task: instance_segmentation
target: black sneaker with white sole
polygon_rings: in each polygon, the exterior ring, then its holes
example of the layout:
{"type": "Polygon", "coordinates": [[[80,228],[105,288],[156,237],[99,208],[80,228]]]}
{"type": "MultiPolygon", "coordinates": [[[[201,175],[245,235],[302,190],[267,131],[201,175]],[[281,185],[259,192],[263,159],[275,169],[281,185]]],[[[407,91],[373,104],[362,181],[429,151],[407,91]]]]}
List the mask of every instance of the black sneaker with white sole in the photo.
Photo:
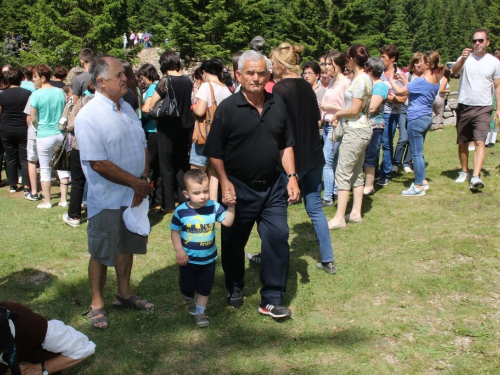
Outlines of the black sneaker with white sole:
{"type": "Polygon", "coordinates": [[[261,301],[259,305],[258,312],[264,315],[269,315],[274,318],[283,318],[290,317],[291,315],[291,310],[286,307],[282,305],[278,305],[266,304],[265,303],[261,301]]]}
{"type": "Polygon", "coordinates": [[[235,288],[232,293],[228,293],[227,301],[230,306],[234,308],[240,308],[243,304],[243,295],[241,290],[236,288],[235,288]]]}

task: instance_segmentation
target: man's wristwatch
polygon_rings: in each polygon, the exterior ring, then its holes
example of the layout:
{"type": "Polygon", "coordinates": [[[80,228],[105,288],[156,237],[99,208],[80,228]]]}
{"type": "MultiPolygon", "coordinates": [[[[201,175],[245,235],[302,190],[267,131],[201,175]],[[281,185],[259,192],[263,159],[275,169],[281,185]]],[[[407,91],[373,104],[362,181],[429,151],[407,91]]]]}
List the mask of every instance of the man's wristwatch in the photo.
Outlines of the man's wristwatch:
{"type": "Polygon", "coordinates": [[[49,373],[45,367],[45,366],[44,362],[41,362],[42,371],[42,375],[49,375],[49,373]]]}
{"type": "Polygon", "coordinates": [[[288,179],[293,178],[291,177],[295,177],[297,180],[298,183],[299,177],[297,173],[291,173],[287,175],[288,179]]]}

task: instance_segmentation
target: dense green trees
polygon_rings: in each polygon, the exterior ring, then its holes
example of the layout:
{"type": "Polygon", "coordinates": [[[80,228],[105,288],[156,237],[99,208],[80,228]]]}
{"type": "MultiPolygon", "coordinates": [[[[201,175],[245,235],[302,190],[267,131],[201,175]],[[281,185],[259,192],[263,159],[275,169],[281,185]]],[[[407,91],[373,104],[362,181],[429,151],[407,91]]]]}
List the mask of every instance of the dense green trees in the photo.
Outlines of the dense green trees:
{"type": "Polygon", "coordinates": [[[305,45],[305,58],[316,58],[331,49],[343,50],[352,43],[364,43],[372,54],[377,55],[379,46],[389,43],[396,44],[401,49],[400,65],[407,64],[413,52],[433,49],[440,52],[444,61],[455,60],[463,48],[470,45],[471,35],[476,28],[482,26],[488,28],[491,34],[492,48],[500,48],[500,3],[492,0],[232,0],[57,0],[0,0],[0,32],[22,33],[26,41],[30,36],[36,41],[30,53],[22,54],[22,63],[44,61],[52,65],[61,64],[72,65],[77,61],[76,54],[81,47],[90,47],[97,53],[108,52],[123,58],[132,53],[121,50],[123,32],[143,30],[154,34],[153,43],[164,46],[164,39],[169,38],[169,47],[177,50],[188,63],[213,56],[229,61],[232,52],[246,49],[253,35],[262,35],[268,42],[269,50],[284,40],[305,45]]]}

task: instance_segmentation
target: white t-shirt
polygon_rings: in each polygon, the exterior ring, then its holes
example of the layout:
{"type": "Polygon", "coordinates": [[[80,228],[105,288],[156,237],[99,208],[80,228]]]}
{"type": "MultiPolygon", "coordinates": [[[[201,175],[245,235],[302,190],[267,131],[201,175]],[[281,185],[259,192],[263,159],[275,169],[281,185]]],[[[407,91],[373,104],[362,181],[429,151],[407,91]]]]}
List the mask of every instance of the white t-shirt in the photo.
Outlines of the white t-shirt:
{"type": "MultiPolygon", "coordinates": [[[[465,105],[474,106],[488,106],[492,105],[492,95],[493,81],[500,78],[500,61],[489,53],[481,58],[476,57],[474,54],[470,54],[466,60],[462,69],[458,95],[458,102],[465,105]]],[[[460,61],[461,57],[456,61],[460,61]]]]}
{"type": "MultiPolygon", "coordinates": [[[[214,90],[214,96],[218,106],[223,100],[232,95],[232,94],[227,86],[221,86],[217,84],[211,84],[214,90]]],[[[210,107],[212,104],[210,86],[208,82],[204,82],[200,87],[196,95],[196,98],[201,99],[207,102],[207,106],[210,107]]]]}

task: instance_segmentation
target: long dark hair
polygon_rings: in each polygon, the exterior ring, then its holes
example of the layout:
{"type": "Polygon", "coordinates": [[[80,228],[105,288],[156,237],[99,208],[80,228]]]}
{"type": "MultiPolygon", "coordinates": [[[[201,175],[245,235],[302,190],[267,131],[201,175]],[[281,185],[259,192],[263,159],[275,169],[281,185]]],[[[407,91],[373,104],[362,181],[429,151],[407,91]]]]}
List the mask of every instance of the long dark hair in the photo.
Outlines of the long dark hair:
{"type": "Polygon", "coordinates": [[[131,65],[127,60],[121,60],[121,62],[124,68],[124,73],[127,78],[127,87],[131,89],[133,92],[135,96],[138,103],[141,103],[140,106],[142,106],[142,98],[140,96],[140,91],[137,86],[139,86],[131,65]]]}

